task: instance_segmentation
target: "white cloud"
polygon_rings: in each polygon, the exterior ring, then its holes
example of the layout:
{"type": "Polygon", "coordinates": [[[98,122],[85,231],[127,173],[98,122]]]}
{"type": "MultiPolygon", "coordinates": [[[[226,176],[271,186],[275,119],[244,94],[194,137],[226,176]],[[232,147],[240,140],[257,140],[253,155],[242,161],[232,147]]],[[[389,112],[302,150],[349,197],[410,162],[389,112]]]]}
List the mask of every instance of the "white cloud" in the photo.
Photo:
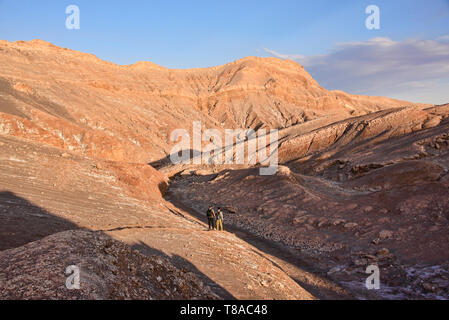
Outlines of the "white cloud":
{"type": "Polygon", "coordinates": [[[439,37],[435,40],[442,41],[449,41],[449,35],[444,35],[439,37]]]}
{"type": "Polygon", "coordinates": [[[297,54],[281,54],[276,52],[276,51],[265,48],[264,49],[265,51],[270,54],[276,57],[283,59],[288,59],[292,60],[303,59],[305,58],[305,56],[297,54]]]}
{"type": "Polygon", "coordinates": [[[337,89],[356,94],[363,94],[399,97],[413,101],[420,101],[432,103],[440,103],[449,102],[449,86],[447,86],[449,77],[449,42],[442,41],[448,36],[444,36],[434,40],[419,40],[415,39],[400,41],[394,41],[388,38],[376,38],[362,42],[340,43],[335,45],[334,49],[329,54],[321,55],[305,56],[297,54],[281,54],[272,50],[264,49],[268,54],[281,58],[294,60],[302,64],[321,85],[330,90],[337,89]],[[421,100],[419,93],[423,93],[421,100]]]}

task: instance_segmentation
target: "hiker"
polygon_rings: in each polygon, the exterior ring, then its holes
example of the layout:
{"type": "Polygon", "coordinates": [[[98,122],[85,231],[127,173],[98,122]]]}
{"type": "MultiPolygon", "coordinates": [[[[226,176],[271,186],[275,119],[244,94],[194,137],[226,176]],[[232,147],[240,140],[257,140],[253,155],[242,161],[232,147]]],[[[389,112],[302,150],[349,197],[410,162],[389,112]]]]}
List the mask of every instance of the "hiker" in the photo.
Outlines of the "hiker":
{"type": "Polygon", "coordinates": [[[218,208],[217,211],[217,230],[219,231],[223,231],[223,219],[224,219],[222,210],[220,209],[222,208],[218,208]]]}
{"type": "Polygon", "coordinates": [[[215,229],[215,213],[213,209],[212,205],[210,205],[208,210],[207,211],[207,216],[208,220],[209,230],[214,229],[215,229]]]}

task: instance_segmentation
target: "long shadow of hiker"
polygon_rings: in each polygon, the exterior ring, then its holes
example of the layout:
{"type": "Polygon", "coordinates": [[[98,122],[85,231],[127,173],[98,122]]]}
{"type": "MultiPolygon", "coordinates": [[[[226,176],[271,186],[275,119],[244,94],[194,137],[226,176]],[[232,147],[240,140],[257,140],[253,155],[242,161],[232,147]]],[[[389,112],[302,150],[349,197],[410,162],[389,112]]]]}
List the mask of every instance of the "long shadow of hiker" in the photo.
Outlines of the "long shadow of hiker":
{"type": "Polygon", "coordinates": [[[1,191],[0,196],[0,251],[20,246],[30,242],[38,240],[52,234],[68,230],[80,229],[77,225],[65,219],[55,216],[44,209],[37,206],[25,199],[16,195],[9,191],[1,191]]]}
{"type": "MultiPolygon", "coordinates": [[[[57,216],[21,197],[9,191],[1,191],[0,196],[0,251],[20,247],[28,243],[42,239],[53,234],[69,230],[87,230],[68,220],[57,216]]],[[[154,255],[167,258],[175,267],[184,272],[191,272],[197,276],[205,285],[208,285],[217,296],[224,299],[235,299],[231,294],[200,271],[189,261],[177,255],[169,256],[157,249],[150,247],[143,243],[131,247],[138,250],[145,255],[154,255]]],[[[38,286],[42,281],[37,276],[33,285],[38,286]]],[[[66,269],[61,269],[62,275],[66,269]]],[[[101,230],[96,232],[104,234],[101,230]]],[[[55,277],[61,276],[59,272],[55,277]]],[[[77,246],[76,242],[74,242],[73,246],[77,246]]],[[[50,292],[48,299],[52,297],[50,292]]]]}
{"type": "Polygon", "coordinates": [[[146,255],[154,255],[166,258],[172,262],[174,266],[181,270],[185,272],[191,272],[195,274],[204,284],[209,286],[215,294],[224,299],[236,299],[231,293],[211,279],[199,270],[189,261],[182,257],[178,255],[174,254],[170,256],[159,250],[148,246],[148,245],[140,241],[139,243],[131,246],[134,249],[146,255]]]}

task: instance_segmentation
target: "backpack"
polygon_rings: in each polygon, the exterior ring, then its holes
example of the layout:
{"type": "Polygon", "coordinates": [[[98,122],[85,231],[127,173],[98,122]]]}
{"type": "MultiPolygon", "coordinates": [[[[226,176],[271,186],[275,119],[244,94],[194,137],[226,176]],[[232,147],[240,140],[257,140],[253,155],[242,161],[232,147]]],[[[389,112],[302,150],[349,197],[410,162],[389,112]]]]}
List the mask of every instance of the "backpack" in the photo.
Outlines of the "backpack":
{"type": "Polygon", "coordinates": [[[213,216],[213,210],[212,209],[208,209],[207,212],[207,216],[208,218],[212,218],[213,216]]]}

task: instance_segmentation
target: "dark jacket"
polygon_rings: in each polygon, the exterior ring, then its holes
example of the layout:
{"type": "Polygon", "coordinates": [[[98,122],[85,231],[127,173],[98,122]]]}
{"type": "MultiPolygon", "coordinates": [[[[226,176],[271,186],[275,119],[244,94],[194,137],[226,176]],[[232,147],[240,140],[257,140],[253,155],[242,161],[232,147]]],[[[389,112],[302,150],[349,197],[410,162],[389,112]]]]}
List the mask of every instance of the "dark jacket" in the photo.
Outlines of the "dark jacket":
{"type": "Polygon", "coordinates": [[[213,209],[208,209],[207,212],[207,217],[210,219],[214,219],[215,217],[215,213],[213,209]]]}

